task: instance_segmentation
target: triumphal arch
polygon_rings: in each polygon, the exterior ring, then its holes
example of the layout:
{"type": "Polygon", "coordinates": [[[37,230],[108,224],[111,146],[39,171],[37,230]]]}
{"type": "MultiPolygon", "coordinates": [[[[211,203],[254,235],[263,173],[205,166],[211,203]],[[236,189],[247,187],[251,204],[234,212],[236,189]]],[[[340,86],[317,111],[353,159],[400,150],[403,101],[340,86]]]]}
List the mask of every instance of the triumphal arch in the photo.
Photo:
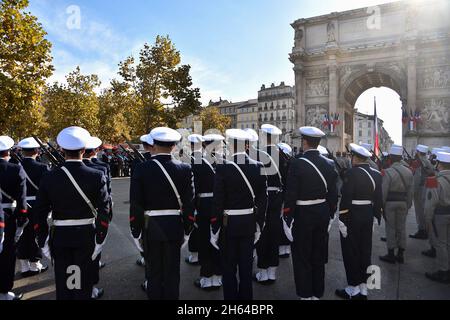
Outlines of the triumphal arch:
{"type": "MultiPolygon", "coordinates": [[[[450,145],[450,0],[430,0],[428,1],[400,1],[378,6],[334,13],[295,21],[292,25],[295,31],[295,44],[289,59],[294,65],[296,89],[297,123],[298,127],[308,125],[324,128],[327,133],[326,144],[334,151],[343,150],[346,144],[353,141],[353,122],[355,102],[364,91],[373,87],[388,87],[397,92],[401,99],[405,117],[403,123],[403,142],[407,150],[412,150],[416,144],[421,143],[433,146],[450,145]],[[326,126],[324,119],[334,120],[334,126],[326,126]]],[[[378,106],[384,108],[390,106],[378,106]]]]}

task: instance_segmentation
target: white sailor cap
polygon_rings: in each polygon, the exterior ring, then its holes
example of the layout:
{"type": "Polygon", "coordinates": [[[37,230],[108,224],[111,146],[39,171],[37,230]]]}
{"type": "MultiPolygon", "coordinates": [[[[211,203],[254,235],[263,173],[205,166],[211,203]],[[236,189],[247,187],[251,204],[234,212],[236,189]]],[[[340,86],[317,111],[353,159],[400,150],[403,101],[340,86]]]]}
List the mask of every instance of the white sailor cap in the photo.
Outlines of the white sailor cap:
{"type": "Polygon", "coordinates": [[[444,152],[444,150],[440,148],[436,148],[432,149],[432,154],[437,156],[439,152],[444,152]]]}
{"type": "Polygon", "coordinates": [[[252,137],[251,136],[249,133],[243,130],[239,129],[230,129],[226,131],[226,134],[227,138],[240,141],[250,141],[252,137]]]}
{"type": "Polygon", "coordinates": [[[427,153],[429,151],[429,147],[424,145],[417,145],[416,150],[421,153],[427,153]]]}
{"type": "Polygon", "coordinates": [[[25,139],[24,139],[19,142],[18,145],[21,149],[33,149],[40,148],[40,146],[34,138],[30,137],[25,139]]]}
{"type": "Polygon", "coordinates": [[[284,153],[288,155],[292,155],[292,147],[285,143],[279,143],[278,146],[284,153]]]}
{"type": "Polygon", "coordinates": [[[317,149],[318,149],[318,150],[321,155],[328,156],[329,154],[326,148],[320,145],[319,145],[317,149]]]}
{"type": "Polygon", "coordinates": [[[225,139],[226,138],[219,134],[208,134],[203,137],[206,142],[220,141],[224,141],[225,139]]]}
{"type": "Polygon", "coordinates": [[[369,151],[370,152],[372,152],[373,148],[373,145],[371,144],[366,143],[362,143],[361,146],[362,147],[369,151]]]}
{"type": "Polygon", "coordinates": [[[258,133],[253,129],[249,128],[247,128],[243,130],[248,133],[250,136],[250,140],[248,141],[253,142],[257,142],[259,139],[258,133]]]}
{"type": "Polygon", "coordinates": [[[191,134],[193,135],[189,135],[188,138],[187,138],[190,143],[192,143],[196,144],[204,142],[205,140],[203,136],[198,134],[191,134]]]}
{"type": "Polygon", "coordinates": [[[0,136],[0,152],[3,151],[10,150],[14,145],[14,140],[11,138],[7,136],[0,136]]]}
{"type": "Polygon", "coordinates": [[[181,134],[175,130],[165,127],[160,127],[152,130],[150,134],[154,141],[162,142],[175,143],[179,142],[182,138],[181,134]]]}
{"type": "Polygon", "coordinates": [[[352,142],[349,146],[352,153],[356,153],[359,156],[365,158],[370,158],[372,155],[372,153],[364,147],[353,143],[352,142]]]}
{"type": "Polygon", "coordinates": [[[278,136],[282,134],[282,130],[281,130],[277,127],[273,125],[269,124],[264,124],[263,126],[262,124],[261,131],[263,132],[270,135],[278,136]]]}
{"type": "Polygon", "coordinates": [[[437,157],[437,161],[445,163],[450,163],[450,153],[446,152],[438,152],[437,157]]]}
{"type": "Polygon", "coordinates": [[[91,150],[99,148],[102,145],[102,141],[97,137],[90,137],[87,142],[86,145],[86,149],[91,150]]]}
{"type": "Polygon", "coordinates": [[[63,149],[71,151],[80,150],[86,148],[87,143],[91,137],[88,131],[82,128],[73,126],[75,127],[64,128],[58,135],[57,138],[57,142],[59,146],[63,149]]]}
{"type": "Polygon", "coordinates": [[[443,152],[450,153],[450,147],[446,146],[444,146],[440,149],[444,150],[445,151],[443,152]]]}
{"type": "Polygon", "coordinates": [[[315,138],[321,138],[325,136],[326,134],[321,130],[315,127],[303,127],[299,129],[301,135],[304,136],[315,138]]]}
{"type": "Polygon", "coordinates": [[[389,153],[387,152],[382,152],[383,157],[388,157],[389,155],[389,153]]]}
{"type": "Polygon", "coordinates": [[[389,154],[392,155],[399,156],[403,156],[403,146],[393,144],[391,148],[389,154]]]}
{"type": "Polygon", "coordinates": [[[154,140],[150,134],[146,134],[148,135],[143,135],[140,137],[140,141],[149,145],[152,146],[154,145],[154,140]]]}

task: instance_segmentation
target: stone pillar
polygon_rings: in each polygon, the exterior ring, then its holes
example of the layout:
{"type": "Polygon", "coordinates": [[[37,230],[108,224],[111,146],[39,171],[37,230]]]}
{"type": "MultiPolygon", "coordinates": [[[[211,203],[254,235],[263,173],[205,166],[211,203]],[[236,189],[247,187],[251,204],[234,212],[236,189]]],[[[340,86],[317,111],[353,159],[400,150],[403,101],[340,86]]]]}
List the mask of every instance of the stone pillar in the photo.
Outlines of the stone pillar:
{"type": "MultiPolygon", "coordinates": [[[[331,55],[329,59],[330,61],[328,65],[329,73],[329,111],[330,115],[332,114],[341,113],[338,106],[338,91],[339,87],[337,71],[338,65],[337,67],[336,55],[331,55]]],[[[343,135],[342,125],[336,129],[335,133],[329,135],[327,141],[327,145],[329,149],[336,152],[342,150],[344,136],[343,135]]],[[[343,123],[343,115],[341,114],[341,120],[343,123]]]]}
{"type": "MultiPolygon", "coordinates": [[[[417,69],[416,62],[417,54],[415,50],[416,49],[414,44],[410,44],[408,47],[407,72],[408,72],[407,79],[407,103],[406,110],[409,116],[411,112],[414,113],[417,109],[417,69]]],[[[419,138],[418,133],[409,131],[409,126],[406,126],[406,130],[405,141],[402,142],[407,150],[413,149],[419,142],[419,138]]]]}
{"type": "Polygon", "coordinates": [[[297,62],[294,68],[295,76],[295,103],[296,109],[295,107],[296,117],[295,126],[293,130],[293,147],[301,148],[301,143],[299,137],[298,129],[305,125],[305,116],[306,118],[305,109],[305,96],[304,98],[305,92],[305,84],[303,64],[297,62]]]}

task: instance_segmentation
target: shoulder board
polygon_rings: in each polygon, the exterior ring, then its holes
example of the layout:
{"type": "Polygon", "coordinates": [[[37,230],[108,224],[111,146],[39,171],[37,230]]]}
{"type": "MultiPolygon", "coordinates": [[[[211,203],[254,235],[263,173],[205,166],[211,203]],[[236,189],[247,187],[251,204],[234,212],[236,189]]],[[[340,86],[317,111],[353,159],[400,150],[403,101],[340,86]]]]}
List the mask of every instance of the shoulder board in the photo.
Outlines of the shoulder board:
{"type": "Polygon", "coordinates": [[[426,188],[430,189],[434,189],[438,188],[438,181],[436,177],[428,177],[426,181],[426,188]]]}

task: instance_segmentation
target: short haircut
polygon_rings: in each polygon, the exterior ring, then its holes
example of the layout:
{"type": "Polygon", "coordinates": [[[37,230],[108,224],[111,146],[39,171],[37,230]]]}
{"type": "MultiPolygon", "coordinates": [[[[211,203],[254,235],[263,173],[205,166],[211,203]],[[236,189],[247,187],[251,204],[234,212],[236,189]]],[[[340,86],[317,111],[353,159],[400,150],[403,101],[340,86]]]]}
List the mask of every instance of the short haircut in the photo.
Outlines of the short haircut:
{"type": "Polygon", "coordinates": [[[151,145],[146,142],[142,142],[143,146],[149,148],[147,147],[152,147],[152,145],[151,145]]]}
{"type": "Polygon", "coordinates": [[[83,149],[77,150],[69,150],[63,149],[63,153],[68,157],[72,158],[76,158],[80,157],[82,152],[83,152],[83,149]]]}
{"type": "Polygon", "coordinates": [[[176,145],[176,142],[164,142],[155,140],[155,142],[154,140],[155,145],[162,147],[168,147],[166,148],[173,147],[176,145]]]}
{"type": "Polygon", "coordinates": [[[38,153],[38,148],[33,148],[29,149],[22,149],[22,154],[23,152],[24,156],[31,156],[38,153]]]}
{"type": "Polygon", "coordinates": [[[361,155],[357,153],[353,152],[352,155],[353,156],[357,158],[361,161],[368,161],[369,157],[364,157],[361,155]]]}
{"type": "Polygon", "coordinates": [[[9,155],[9,151],[11,150],[7,150],[3,151],[0,151],[0,157],[3,157],[1,158],[6,157],[9,155]]]}
{"type": "Polygon", "coordinates": [[[321,140],[321,138],[318,138],[306,136],[302,136],[302,137],[306,142],[307,140],[308,145],[313,149],[317,149],[320,144],[321,140]]]}

